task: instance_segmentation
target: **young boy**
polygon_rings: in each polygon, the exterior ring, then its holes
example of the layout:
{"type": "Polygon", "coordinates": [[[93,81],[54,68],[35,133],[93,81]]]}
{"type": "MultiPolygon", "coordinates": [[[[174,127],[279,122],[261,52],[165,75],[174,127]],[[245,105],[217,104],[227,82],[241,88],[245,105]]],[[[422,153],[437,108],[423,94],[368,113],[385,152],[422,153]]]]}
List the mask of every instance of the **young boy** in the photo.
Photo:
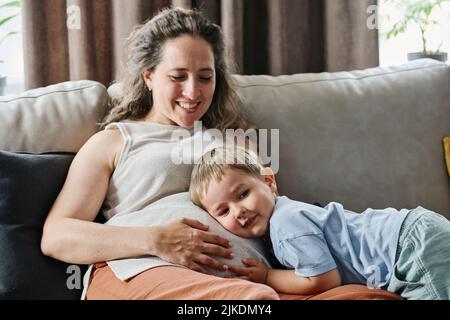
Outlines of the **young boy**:
{"type": "Polygon", "coordinates": [[[397,210],[390,208],[380,210],[368,209],[359,215],[347,210],[339,203],[331,202],[324,208],[292,200],[284,196],[278,196],[275,178],[270,168],[263,168],[253,154],[242,148],[228,149],[221,147],[207,152],[196,164],[192,173],[190,191],[193,202],[203,208],[230,232],[243,237],[263,237],[271,243],[274,255],[288,270],[268,269],[263,263],[250,259],[244,259],[245,268],[229,266],[230,270],[249,280],[269,285],[279,292],[302,294],[315,294],[343,284],[358,283],[395,292],[407,299],[450,299],[450,223],[445,217],[420,207],[413,210],[397,210]]]}

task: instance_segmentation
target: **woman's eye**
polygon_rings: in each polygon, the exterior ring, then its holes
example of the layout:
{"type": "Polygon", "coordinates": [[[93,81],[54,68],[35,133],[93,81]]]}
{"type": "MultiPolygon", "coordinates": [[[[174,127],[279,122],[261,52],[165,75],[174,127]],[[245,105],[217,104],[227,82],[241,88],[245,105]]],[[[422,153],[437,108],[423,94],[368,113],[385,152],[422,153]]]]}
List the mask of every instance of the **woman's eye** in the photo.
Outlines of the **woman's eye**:
{"type": "Polygon", "coordinates": [[[212,80],[213,77],[212,76],[209,76],[205,77],[200,77],[198,78],[202,81],[208,81],[212,80]]]}
{"type": "Polygon", "coordinates": [[[185,76],[175,76],[171,75],[173,76],[169,76],[171,80],[176,81],[181,81],[185,79],[185,76]]]}
{"type": "Polygon", "coordinates": [[[243,199],[244,198],[248,195],[249,191],[250,190],[247,190],[245,191],[241,193],[240,192],[239,199],[243,199]]]}

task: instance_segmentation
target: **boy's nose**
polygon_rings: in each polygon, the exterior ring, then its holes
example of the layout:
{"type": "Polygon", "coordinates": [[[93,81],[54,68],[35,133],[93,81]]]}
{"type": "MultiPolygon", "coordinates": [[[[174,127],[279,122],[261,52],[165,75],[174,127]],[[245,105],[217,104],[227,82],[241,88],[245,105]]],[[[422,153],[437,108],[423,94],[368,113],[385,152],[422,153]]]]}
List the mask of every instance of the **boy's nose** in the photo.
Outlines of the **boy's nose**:
{"type": "Polygon", "coordinates": [[[241,207],[242,208],[237,208],[235,211],[235,218],[239,223],[242,227],[244,225],[247,219],[247,210],[245,208],[241,207]]]}
{"type": "Polygon", "coordinates": [[[246,209],[242,207],[236,207],[234,211],[235,211],[235,215],[237,219],[238,218],[246,215],[246,209]]]}

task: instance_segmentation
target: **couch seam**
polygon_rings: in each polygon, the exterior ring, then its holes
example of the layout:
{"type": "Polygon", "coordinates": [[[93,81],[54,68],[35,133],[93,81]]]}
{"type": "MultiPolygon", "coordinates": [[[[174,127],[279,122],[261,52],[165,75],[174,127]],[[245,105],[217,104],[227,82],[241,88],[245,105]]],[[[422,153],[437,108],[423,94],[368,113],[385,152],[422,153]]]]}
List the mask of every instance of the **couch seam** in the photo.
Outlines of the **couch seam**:
{"type": "Polygon", "coordinates": [[[324,82],[328,82],[346,80],[352,80],[357,81],[368,78],[372,78],[382,76],[401,73],[419,70],[428,69],[435,69],[440,68],[445,69],[450,68],[447,66],[437,65],[435,66],[429,66],[418,68],[402,70],[395,71],[382,73],[374,75],[370,75],[359,77],[347,77],[332,79],[324,79],[305,81],[297,81],[285,83],[277,85],[267,84],[263,84],[241,85],[237,85],[238,88],[265,87],[272,87],[274,88],[288,86],[298,84],[306,84],[324,82]]]}
{"type": "Polygon", "coordinates": [[[44,94],[34,96],[30,96],[16,97],[10,100],[4,100],[0,101],[0,103],[6,103],[13,102],[18,100],[27,99],[34,99],[42,97],[48,95],[58,93],[65,93],[82,90],[92,88],[97,86],[105,88],[103,85],[99,84],[91,84],[93,85],[89,85],[77,88],[70,89],[64,90],[60,90],[43,93],[44,94]]]}

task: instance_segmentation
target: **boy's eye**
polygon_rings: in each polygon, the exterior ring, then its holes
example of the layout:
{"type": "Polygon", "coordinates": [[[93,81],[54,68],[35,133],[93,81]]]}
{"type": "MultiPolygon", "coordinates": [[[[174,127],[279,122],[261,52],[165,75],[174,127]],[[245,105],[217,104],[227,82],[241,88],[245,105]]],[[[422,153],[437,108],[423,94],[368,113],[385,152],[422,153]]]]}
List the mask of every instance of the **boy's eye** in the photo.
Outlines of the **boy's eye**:
{"type": "Polygon", "coordinates": [[[223,216],[228,214],[229,210],[228,208],[224,208],[224,209],[220,211],[219,216],[223,216]]]}
{"type": "Polygon", "coordinates": [[[239,194],[239,199],[243,199],[244,198],[248,195],[249,191],[250,190],[245,190],[245,191],[239,194]]]}

